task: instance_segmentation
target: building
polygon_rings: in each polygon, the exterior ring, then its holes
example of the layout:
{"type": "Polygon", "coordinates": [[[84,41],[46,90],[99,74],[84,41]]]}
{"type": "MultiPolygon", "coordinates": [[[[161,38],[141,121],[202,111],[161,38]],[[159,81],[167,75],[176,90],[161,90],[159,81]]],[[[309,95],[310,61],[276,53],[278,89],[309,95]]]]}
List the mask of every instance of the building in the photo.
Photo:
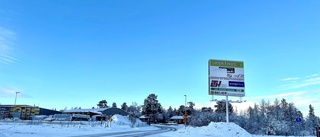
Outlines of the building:
{"type": "Polygon", "coordinates": [[[117,108],[94,108],[92,109],[75,109],[67,110],[62,113],[67,114],[81,114],[88,115],[92,118],[96,119],[97,120],[106,120],[104,119],[109,118],[116,114],[126,116],[130,113],[128,113],[121,109],[117,108]]]}
{"type": "Polygon", "coordinates": [[[45,108],[41,108],[37,106],[23,105],[0,105],[0,119],[9,118],[15,118],[13,117],[19,118],[23,120],[28,120],[32,119],[32,116],[37,115],[48,115],[46,116],[57,114],[61,114],[62,112],[54,110],[47,109],[45,108]]]}
{"type": "Polygon", "coordinates": [[[148,122],[149,117],[145,115],[143,115],[138,118],[143,122],[148,122]]]}
{"type": "Polygon", "coordinates": [[[90,115],[88,116],[92,117],[96,115],[102,115],[102,112],[106,110],[107,109],[109,108],[94,108],[92,109],[72,109],[63,111],[64,114],[81,114],[90,115]]]}
{"type": "Polygon", "coordinates": [[[107,116],[110,117],[117,114],[117,115],[128,116],[129,114],[129,113],[121,109],[117,108],[109,108],[105,110],[102,112],[102,113],[107,116]]]}
{"type": "MultiPolygon", "coordinates": [[[[170,119],[170,121],[174,121],[175,123],[182,124],[184,123],[184,117],[182,116],[172,116],[170,119]]],[[[187,123],[189,123],[189,119],[190,121],[191,116],[187,116],[187,123]]]]}
{"type": "Polygon", "coordinates": [[[152,114],[154,115],[148,114],[150,115],[146,114],[139,117],[139,118],[142,122],[155,123],[166,123],[168,122],[165,117],[164,114],[158,113],[160,114],[152,114]]]}

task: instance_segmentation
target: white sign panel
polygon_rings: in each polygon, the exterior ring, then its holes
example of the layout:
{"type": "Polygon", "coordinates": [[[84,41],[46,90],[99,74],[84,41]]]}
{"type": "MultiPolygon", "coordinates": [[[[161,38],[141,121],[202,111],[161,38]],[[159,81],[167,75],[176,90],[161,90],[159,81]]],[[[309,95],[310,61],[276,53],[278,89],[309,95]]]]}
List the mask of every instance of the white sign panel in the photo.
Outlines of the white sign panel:
{"type": "Polygon", "coordinates": [[[232,96],[236,96],[241,97],[245,96],[245,92],[244,73],[244,63],[240,61],[217,60],[209,60],[208,66],[209,72],[208,78],[209,82],[208,81],[209,87],[209,95],[213,95],[232,96]]]}

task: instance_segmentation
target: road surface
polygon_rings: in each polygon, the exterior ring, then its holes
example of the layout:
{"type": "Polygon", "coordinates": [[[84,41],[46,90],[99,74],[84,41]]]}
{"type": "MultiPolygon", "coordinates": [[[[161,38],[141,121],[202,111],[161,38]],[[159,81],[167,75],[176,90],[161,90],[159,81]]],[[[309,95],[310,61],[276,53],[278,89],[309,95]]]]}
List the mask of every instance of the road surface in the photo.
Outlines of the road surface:
{"type": "Polygon", "coordinates": [[[157,134],[162,133],[173,131],[176,131],[177,129],[173,127],[159,126],[155,126],[159,128],[158,130],[153,130],[137,131],[133,131],[119,132],[107,133],[91,134],[87,135],[71,136],[74,137],[143,137],[157,134]]]}

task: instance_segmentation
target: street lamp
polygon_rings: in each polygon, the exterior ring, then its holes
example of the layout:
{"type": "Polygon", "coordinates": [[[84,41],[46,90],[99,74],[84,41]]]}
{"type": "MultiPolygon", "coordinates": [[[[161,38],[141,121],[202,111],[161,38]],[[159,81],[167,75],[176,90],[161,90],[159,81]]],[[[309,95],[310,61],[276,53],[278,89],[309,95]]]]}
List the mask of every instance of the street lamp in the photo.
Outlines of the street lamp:
{"type": "Polygon", "coordinates": [[[15,100],[14,105],[16,105],[17,95],[18,94],[21,92],[16,92],[15,100]]]}
{"type": "Polygon", "coordinates": [[[186,107],[187,103],[187,95],[183,95],[185,96],[185,113],[184,117],[185,121],[185,128],[186,130],[187,117],[187,113],[186,109],[187,105],[186,107]]]}

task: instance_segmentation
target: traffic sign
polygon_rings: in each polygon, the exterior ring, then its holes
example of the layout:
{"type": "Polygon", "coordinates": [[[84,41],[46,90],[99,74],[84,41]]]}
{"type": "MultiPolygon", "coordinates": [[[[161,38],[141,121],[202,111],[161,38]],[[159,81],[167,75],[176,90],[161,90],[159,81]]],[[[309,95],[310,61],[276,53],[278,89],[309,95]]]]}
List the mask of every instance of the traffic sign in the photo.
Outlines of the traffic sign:
{"type": "Polygon", "coordinates": [[[184,114],[183,117],[183,122],[186,123],[187,121],[187,119],[188,115],[186,114],[184,114]]]}
{"type": "Polygon", "coordinates": [[[302,120],[299,116],[297,119],[296,117],[296,122],[298,123],[302,122],[302,120]]]}
{"type": "Polygon", "coordinates": [[[184,118],[188,118],[186,117],[189,115],[185,114],[183,116],[184,118]]]}

